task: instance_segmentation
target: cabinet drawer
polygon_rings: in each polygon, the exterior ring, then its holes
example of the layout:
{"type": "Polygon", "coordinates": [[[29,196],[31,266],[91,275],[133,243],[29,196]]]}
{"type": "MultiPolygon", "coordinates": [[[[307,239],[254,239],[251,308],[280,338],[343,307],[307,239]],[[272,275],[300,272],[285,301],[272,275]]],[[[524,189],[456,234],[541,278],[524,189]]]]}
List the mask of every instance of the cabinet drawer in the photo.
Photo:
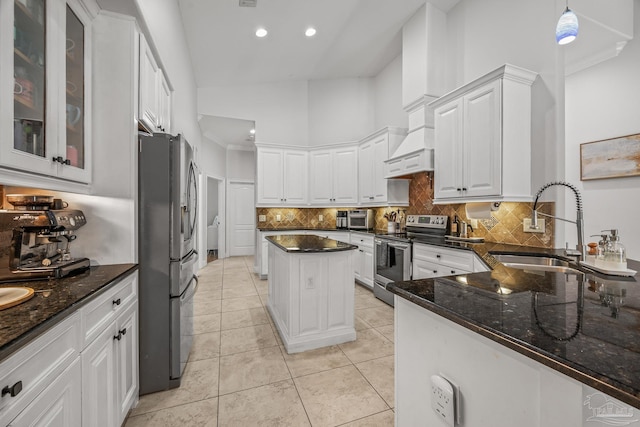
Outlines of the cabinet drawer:
{"type": "Polygon", "coordinates": [[[0,425],[6,425],[12,420],[26,407],[79,356],[80,346],[80,315],[76,312],[20,350],[0,365],[0,389],[13,388],[16,395],[6,394],[0,398],[0,425]]]}
{"type": "Polygon", "coordinates": [[[418,279],[431,278],[464,274],[471,273],[471,271],[445,266],[428,261],[417,259],[413,265],[413,278],[414,280],[418,279]]]}
{"type": "Polygon", "coordinates": [[[103,294],[97,297],[81,309],[82,329],[82,349],[90,343],[110,324],[114,321],[117,315],[132,301],[137,300],[137,272],[122,279],[114,285],[103,294]]]}
{"type": "Polygon", "coordinates": [[[469,272],[473,271],[473,266],[474,254],[471,252],[452,249],[448,249],[424,244],[414,243],[413,248],[413,258],[428,261],[457,270],[464,270],[465,272],[469,272]]]}
{"type": "Polygon", "coordinates": [[[351,233],[350,244],[356,245],[360,248],[368,248],[372,249],[374,244],[374,237],[370,235],[367,235],[359,233],[351,233]]]}

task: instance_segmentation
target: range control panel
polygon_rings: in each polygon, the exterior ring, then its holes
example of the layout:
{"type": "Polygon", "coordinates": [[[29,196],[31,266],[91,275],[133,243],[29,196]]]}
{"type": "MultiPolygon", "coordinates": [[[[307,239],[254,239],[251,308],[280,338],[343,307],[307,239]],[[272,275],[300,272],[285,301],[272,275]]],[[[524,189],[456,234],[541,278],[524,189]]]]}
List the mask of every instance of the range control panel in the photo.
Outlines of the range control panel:
{"type": "Polygon", "coordinates": [[[448,216],[444,215],[408,215],[406,221],[407,227],[434,228],[432,229],[446,229],[448,221],[448,216]]]}

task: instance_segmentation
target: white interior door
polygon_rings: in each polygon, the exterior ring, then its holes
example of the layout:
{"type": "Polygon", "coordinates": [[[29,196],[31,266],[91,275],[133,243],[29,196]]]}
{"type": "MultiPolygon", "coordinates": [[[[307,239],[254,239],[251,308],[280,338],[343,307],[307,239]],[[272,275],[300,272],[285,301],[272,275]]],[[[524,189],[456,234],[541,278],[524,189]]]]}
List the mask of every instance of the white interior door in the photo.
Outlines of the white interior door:
{"type": "Polygon", "coordinates": [[[230,182],[228,194],[228,226],[229,256],[240,256],[253,255],[255,250],[255,205],[254,184],[246,182],[230,182]]]}

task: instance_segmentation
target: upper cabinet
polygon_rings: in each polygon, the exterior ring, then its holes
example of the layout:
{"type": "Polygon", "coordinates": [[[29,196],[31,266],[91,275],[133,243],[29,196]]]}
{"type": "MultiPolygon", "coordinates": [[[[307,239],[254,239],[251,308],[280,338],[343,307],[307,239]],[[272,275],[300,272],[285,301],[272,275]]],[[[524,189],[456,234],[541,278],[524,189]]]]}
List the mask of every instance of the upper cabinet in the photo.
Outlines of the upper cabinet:
{"type": "Polygon", "coordinates": [[[272,147],[257,147],[257,196],[256,205],[261,206],[286,205],[303,206],[308,204],[308,152],[304,150],[295,150],[272,147]]]}
{"type": "Polygon", "coordinates": [[[435,203],[460,203],[478,201],[531,201],[531,86],[538,74],[507,64],[486,75],[428,104],[434,109],[435,133],[435,162],[434,181],[435,203]]]}
{"type": "Polygon", "coordinates": [[[344,147],[316,150],[310,151],[309,164],[310,176],[309,199],[310,203],[316,205],[329,206],[333,205],[340,206],[356,205],[358,201],[358,151],[357,146],[344,146],[344,147]]]}
{"type": "Polygon", "coordinates": [[[140,90],[139,103],[139,123],[145,131],[152,132],[160,132],[171,133],[171,123],[170,119],[171,113],[171,90],[163,72],[159,67],[152,51],[144,36],[140,33],[140,51],[139,86],[140,90]]]}
{"type": "Polygon", "coordinates": [[[402,179],[385,179],[385,161],[389,159],[390,154],[397,148],[406,135],[406,131],[395,128],[384,128],[360,140],[358,151],[359,166],[358,171],[359,201],[361,205],[409,205],[409,181],[402,179]]]}
{"type": "Polygon", "coordinates": [[[84,3],[76,0],[3,0],[0,4],[0,50],[4,62],[0,74],[0,120],[1,125],[0,165],[7,168],[50,176],[83,183],[91,183],[91,18],[84,3]],[[8,96],[9,87],[13,87],[13,96],[8,96]]]}

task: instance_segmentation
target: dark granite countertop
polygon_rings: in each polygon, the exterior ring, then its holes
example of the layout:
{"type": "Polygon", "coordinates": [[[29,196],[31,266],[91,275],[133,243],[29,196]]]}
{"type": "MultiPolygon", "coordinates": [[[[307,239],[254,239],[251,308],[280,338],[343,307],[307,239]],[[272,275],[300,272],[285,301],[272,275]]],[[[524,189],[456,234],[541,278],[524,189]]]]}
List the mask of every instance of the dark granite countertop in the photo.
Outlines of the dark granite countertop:
{"type": "Polygon", "coordinates": [[[31,281],[25,281],[17,283],[2,283],[0,287],[23,286],[32,288],[36,291],[51,290],[50,293],[36,292],[32,298],[21,304],[0,311],[0,361],[4,360],[13,353],[62,320],[73,313],[80,307],[105,290],[116,280],[129,274],[137,269],[137,264],[117,264],[113,265],[94,266],[79,274],[59,279],[31,281]]]}
{"type": "Polygon", "coordinates": [[[281,249],[287,252],[302,253],[309,253],[345,251],[357,249],[357,246],[335,240],[313,235],[281,235],[267,236],[266,239],[281,249]]]}
{"type": "MultiPolygon", "coordinates": [[[[640,409],[640,276],[631,277],[609,276],[584,270],[582,274],[566,274],[554,272],[528,271],[506,267],[492,257],[491,253],[532,254],[544,254],[565,259],[563,250],[553,250],[492,243],[477,244],[428,242],[437,245],[474,251],[491,267],[491,271],[448,277],[399,282],[387,285],[388,290],[414,303],[588,385],[640,409]]],[[[629,260],[628,267],[640,272],[640,262],[629,260]]]]}

